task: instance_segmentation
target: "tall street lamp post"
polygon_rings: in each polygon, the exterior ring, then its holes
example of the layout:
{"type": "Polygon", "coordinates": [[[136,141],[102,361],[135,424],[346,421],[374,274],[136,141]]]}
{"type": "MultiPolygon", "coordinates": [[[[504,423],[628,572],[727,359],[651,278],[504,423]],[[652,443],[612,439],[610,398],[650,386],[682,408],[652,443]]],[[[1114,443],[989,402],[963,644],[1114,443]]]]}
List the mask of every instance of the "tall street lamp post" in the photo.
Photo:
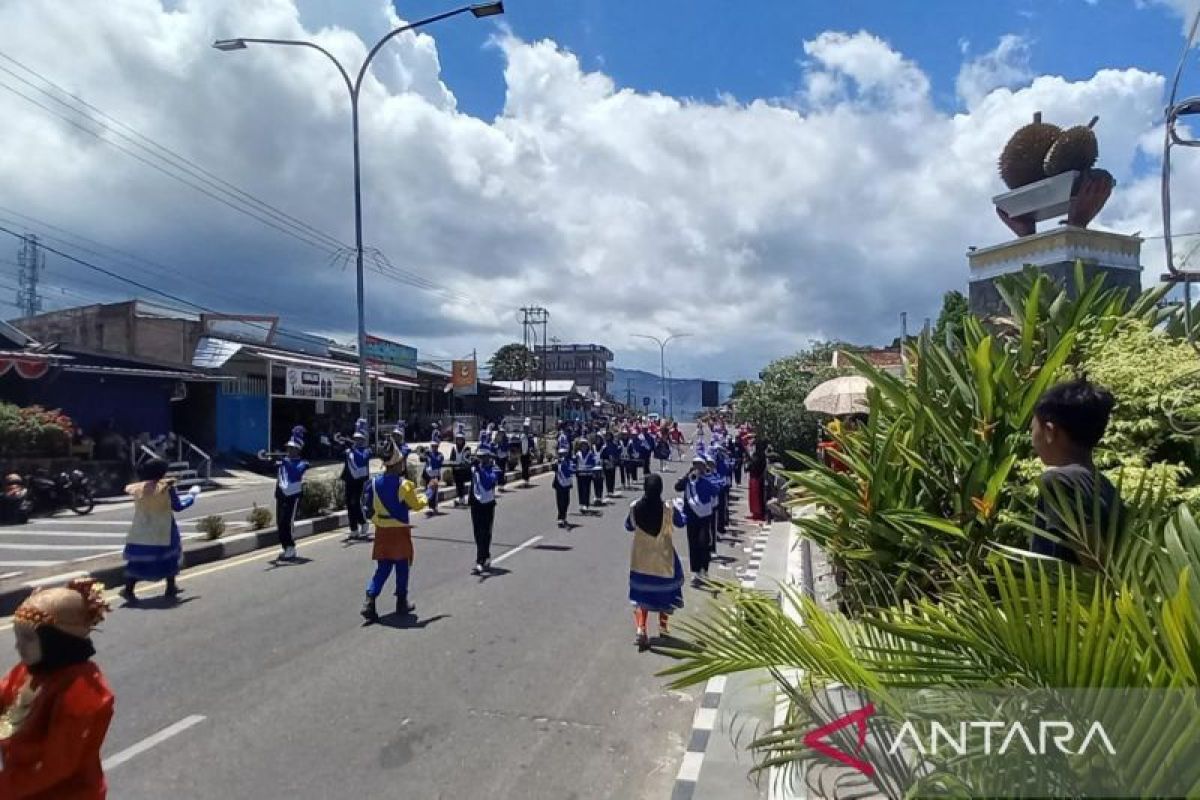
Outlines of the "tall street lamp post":
{"type": "Polygon", "coordinates": [[[676,339],[692,335],[689,333],[678,333],[667,336],[664,340],[652,335],[640,334],[631,334],[636,338],[641,338],[648,339],[657,343],[660,348],[660,371],[661,389],[660,404],[662,409],[662,413],[665,417],[667,410],[666,373],[665,362],[665,349],[667,344],[676,339]]]}
{"type": "Polygon", "coordinates": [[[362,85],[370,64],[383,45],[400,34],[452,17],[469,12],[477,19],[504,14],[503,2],[492,2],[461,7],[395,29],[379,40],[369,52],[354,81],[340,62],[326,49],[315,43],[307,41],[260,38],[237,38],[214,41],[213,47],[226,52],[246,49],[248,44],[286,45],[311,48],[323,54],[334,64],[344,81],[350,96],[352,120],[354,203],[357,297],[358,353],[360,388],[360,418],[368,419],[368,382],[366,352],[366,337],[364,291],[364,264],[358,103],[362,85]]]}

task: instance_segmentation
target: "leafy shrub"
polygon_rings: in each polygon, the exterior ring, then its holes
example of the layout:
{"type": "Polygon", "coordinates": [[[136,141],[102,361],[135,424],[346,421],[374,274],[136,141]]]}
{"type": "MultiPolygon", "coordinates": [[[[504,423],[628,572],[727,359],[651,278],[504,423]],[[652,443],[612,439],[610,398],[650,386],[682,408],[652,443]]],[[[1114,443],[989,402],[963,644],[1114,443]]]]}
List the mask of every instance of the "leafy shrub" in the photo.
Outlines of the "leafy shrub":
{"type": "Polygon", "coordinates": [[[307,519],[320,516],[332,506],[333,500],[330,493],[330,482],[325,480],[313,480],[304,482],[304,488],[299,503],[297,516],[301,519],[307,519]]]}
{"type": "Polygon", "coordinates": [[[255,503],[247,518],[252,530],[262,530],[269,526],[273,520],[273,513],[267,508],[258,506],[255,503]]]}
{"type": "Polygon", "coordinates": [[[62,455],[68,452],[74,428],[73,421],[59,410],[47,410],[39,406],[20,407],[13,404],[0,402],[0,454],[11,456],[23,455],[52,456],[62,455]]]}
{"type": "Polygon", "coordinates": [[[208,540],[215,540],[220,538],[224,533],[226,529],[226,524],[224,518],[219,515],[209,515],[199,520],[197,524],[197,528],[204,536],[208,540]]]}
{"type": "Polygon", "coordinates": [[[345,483],[337,477],[329,481],[328,489],[330,496],[330,504],[329,509],[333,511],[340,511],[346,509],[345,487],[345,483]]]}

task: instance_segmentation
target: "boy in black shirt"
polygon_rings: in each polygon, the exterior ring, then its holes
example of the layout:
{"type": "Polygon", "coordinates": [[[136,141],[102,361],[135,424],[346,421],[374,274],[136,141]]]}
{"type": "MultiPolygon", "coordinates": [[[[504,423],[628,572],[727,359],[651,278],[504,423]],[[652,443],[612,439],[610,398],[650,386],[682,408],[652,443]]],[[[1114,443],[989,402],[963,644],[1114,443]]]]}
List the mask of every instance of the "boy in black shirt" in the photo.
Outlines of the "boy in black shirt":
{"type": "Polygon", "coordinates": [[[1071,544],[1070,526],[1047,502],[1046,497],[1064,496],[1072,509],[1083,508],[1083,532],[1098,530],[1107,532],[1112,514],[1119,514],[1120,499],[1112,483],[1094,467],[1093,452],[1105,432],[1115,402],[1111,392],[1081,379],[1050,387],[1036,404],[1031,430],[1033,447],[1047,468],[1040,478],[1042,495],[1038,502],[1036,525],[1059,540],[1034,535],[1031,551],[1079,564],[1079,555],[1071,544]]]}

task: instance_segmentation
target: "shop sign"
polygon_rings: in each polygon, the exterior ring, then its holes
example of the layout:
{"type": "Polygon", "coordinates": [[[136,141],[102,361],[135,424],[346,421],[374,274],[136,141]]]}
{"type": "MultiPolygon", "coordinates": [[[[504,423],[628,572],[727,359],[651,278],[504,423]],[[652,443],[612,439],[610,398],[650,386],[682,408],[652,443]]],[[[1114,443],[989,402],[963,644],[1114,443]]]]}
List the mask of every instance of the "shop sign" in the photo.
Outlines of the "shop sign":
{"type": "Polygon", "coordinates": [[[295,367],[287,367],[286,374],[285,397],[318,400],[329,400],[339,402],[359,402],[359,384],[356,378],[347,374],[321,370],[295,367]]]}

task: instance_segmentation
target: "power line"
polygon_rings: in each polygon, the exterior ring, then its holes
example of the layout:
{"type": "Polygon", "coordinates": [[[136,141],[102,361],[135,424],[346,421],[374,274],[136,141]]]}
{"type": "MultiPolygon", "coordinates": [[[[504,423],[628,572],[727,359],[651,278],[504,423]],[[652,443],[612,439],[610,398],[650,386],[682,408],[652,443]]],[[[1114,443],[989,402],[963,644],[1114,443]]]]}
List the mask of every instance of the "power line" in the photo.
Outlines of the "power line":
{"type": "MultiPolygon", "coordinates": [[[[99,108],[74,95],[44,76],[1,51],[0,57],[32,75],[70,99],[68,101],[1,64],[0,70],[75,114],[79,115],[108,132],[114,134],[151,157],[167,163],[175,169],[229,197],[235,202],[244,204],[307,236],[315,238],[335,247],[344,245],[339,240],[223,179],[164,145],[148,137],[99,108]],[[79,105],[114,124],[115,128],[84,112],[79,105]]],[[[67,121],[58,113],[38,103],[39,106],[67,121]]],[[[37,102],[24,95],[20,95],[31,102],[37,102]]]]}
{"type": "MultiPolygon", "coordinates": [[[[118,137],[152,158],[165,163],[169,169],[136,153],[1,81],[0,86],[52,115],[181,183],[292,238],[331,254],[331,260],[336,261],[347,247],[345,243],[227,181],[193,161],[147,136],[92,104],[72,94],[48,78],[1,51],[0,57],[70,98],[70,102],[2,65],[0,70],[106,132],[118,137]],[[79,105],[114,124],[108,125],[82,110],[79,105]],[[128,135],[115,127],[128,131],[128,135]]],[[[480,301],[445,288],[419,274],[396,267],[382,252],[372,247],[387,265],[377,264],[378,273],[402,283],[469,303],[480,301]]]]}

